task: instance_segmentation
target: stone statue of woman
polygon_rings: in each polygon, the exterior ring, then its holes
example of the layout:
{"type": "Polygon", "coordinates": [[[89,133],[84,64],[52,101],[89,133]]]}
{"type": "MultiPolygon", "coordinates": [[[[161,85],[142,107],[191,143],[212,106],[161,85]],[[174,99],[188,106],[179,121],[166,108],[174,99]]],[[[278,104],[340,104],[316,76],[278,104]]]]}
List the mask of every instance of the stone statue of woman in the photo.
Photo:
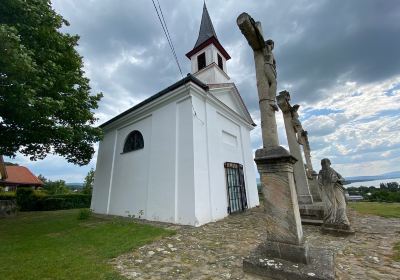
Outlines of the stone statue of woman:
{"type": "Polygon", "coordinates": [[[350,224],[346,214],[346,204],[343,184],[345,180],[340,174],[330,167],[331,163],[329,159],[326,158],[321,160],[321,164],[322,168],[319,172],[318,177],[318,183],[320,188],[323,204],[324,202],[324,221],[323,228],[333,228],[340,231],[350,231],[350,224]]]}

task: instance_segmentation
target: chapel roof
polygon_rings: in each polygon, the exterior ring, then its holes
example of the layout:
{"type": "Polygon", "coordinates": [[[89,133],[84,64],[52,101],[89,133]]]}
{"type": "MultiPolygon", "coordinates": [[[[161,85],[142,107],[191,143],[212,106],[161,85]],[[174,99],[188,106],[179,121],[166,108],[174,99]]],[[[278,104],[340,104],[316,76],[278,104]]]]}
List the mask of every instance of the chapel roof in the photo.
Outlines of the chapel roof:
{"type": "Polygon", "coordinates": [[[192,82],[200,87],[205,90],[208,90],[209,87],[201,81],[191,74],[189,74],[184,78],[161,91],[151,96],[138,104],[127,110],[123,112],[115,117],[104,123],[98,127],[103,128],[109,124],[114,122],[115,121],[147,104],[156,99],[172,91],[189,82],[192,82]]]}
{"type": "Polygon", "coordinates": [[[206,5],[204,1],[201,23],[198,38],[194,46],[195,49],[197,47],[213,36],[217,39],[217,36],[215,31],[209,14],[206,5]]]}
{"type": "Polygon", "coordinates": [[[221,53],[227,60],[231,58],[227,51],[223,47],[219,41],[214,28],[209,14],[206,5],[204,1],[202,17],[200,27],[199,34],[196,42],[192,50],[185,55],[190,59],[192,55],[196,54],[197,52],[211,44],[214,44],[221,53]]]}

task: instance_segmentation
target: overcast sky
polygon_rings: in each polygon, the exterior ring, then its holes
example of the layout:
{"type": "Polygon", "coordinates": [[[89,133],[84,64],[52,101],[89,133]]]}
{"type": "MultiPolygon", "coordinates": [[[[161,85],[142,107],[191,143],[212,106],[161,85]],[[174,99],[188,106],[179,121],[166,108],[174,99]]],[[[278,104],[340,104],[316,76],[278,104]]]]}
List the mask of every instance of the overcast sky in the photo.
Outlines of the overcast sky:
{"type": "MultiPolygon", "coordinates": [[[[333,0],[329,1],[319,0],[270,0],[208,0],[207,6],[219,40],[232,57],[227,64],[228,74],[236,84],[255,121],[259,125],[259,118],[254,63],[251,50],[236,24],[236,18],[242,12],[248,12],[253,18],[262,22],[265,37],[274,39],[278,74],[278,91],[286,89],[292,94],[292,104],[300,104],[300,117],[304,127],[309,133],[314,169],[320,170],[320,160],[325,157],[330,158],[335,169],[344,176],[371,175],[400,170],[400,0],[333,0]]],[[[78,51],[84,58],[86,74],[90,79],[93,92],[103,92],[104,96],[96,113],[100,124],[172,84],[181,78],[157,17],[151,0],[53,0],[53,8],[70,22],[70,26],[63,28],[63,32],[81,35],[78,51]]],[[[190,72],[190,62],[184,55],[193,48],[198,34],[203,4],[203,0],[159,0],[184,74],[190,72]]],[[[41,174],[52,179],[63,179],[69,182],[81,182],[89,169],[96,164],[97,153],[88,166],[80,167],[68,163],[62,157],[50,156],[43,161],[32,162],[21,156],[13,160],[30,168],[36,175],[41,174]]],[[[260,126],[252,131],[252,148],[257,150],[261,146],[260,126]]],[[[278,112],[279,135],[281,144],[287,145],[283,128],[283,120],[278,112]]]]}

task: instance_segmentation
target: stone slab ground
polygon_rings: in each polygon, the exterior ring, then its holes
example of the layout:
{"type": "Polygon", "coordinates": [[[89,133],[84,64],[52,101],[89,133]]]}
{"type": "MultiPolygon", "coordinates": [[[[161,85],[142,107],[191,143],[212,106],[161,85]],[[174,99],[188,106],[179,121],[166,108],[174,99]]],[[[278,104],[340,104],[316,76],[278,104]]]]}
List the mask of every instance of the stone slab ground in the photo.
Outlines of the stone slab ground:
{"type": "MultiPolygon", "coordinates": [[[[264,239],[266,232],[266,226],[263,220],[263,211],[261,207],[238,214],[232,215],[220,221],[197,228],[162,224],[161,226],[177,229],[177,235],[165,238],[113,259],[112,263],[119,272],[129,279],[261,279],[252,275],[244,274],[242,267],[243,259],[264,239]]],[[[394,243],[400,240],[400,219],[389,219],[376,216],[369,216],[361,215],[349,209],[349,218],[356,232],[354,236],[344,237],[337,237],[321,234],[319,227],[308,225],[303,226],[305,236],[311,246],[330,248],[336,252],[336,258],[335,267],[336,279],[381,279],[390,280],[399,279],[400,271],[400,262],[396,262],[392,259],[394,243]]]]}

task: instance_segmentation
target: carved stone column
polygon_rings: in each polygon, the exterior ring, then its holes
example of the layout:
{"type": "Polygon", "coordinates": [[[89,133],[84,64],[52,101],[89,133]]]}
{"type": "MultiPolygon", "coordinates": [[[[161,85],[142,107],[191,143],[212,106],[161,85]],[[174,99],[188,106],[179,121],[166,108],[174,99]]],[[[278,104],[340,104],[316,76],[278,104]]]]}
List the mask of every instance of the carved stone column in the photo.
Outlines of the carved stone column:
{"type": "Polygon", "coordinates": [[[306,162],[306,173],[308,181],[309,188],[312,196],[313,198],[313,202],[320,202],[322,201],[318,184],[317,179],[318,174],[314,171],[311,160],[311,150],[308,138],[308,132],[302,129],[301,134],[301,144],[303,147],[304,155],[306,162]]]}
{"type": "Polygon", "coordinates": [[[313,199],[309,187],[302,156],[302,152],[293,125],[292,111],[292,107],[289,102],[290,96],[287,91],[281,91],[277,97],[278,105],[282,112],[284,120],[285,126],[290,152],[298,161],[294,164],[294,175],[297,193],[298,199],[300,204],[313,204],[313,199]]]}
{"type": "MultiPolygon", "coordinates": [[[[253,50],[256,67],[257,85],[260,102],[261,120],[261,126],[263,141],[263,149],[256,150],[255,159],[260,176],[263,189],[265,213],[265,219],[267,230],[266,240],[259,245],[243,262],[243,271],[274,279],[310,279],[310,272],[314,275],[313,279],[334,279],[333,255],[325,250],[309,248],[304,241],[294,176],[294,165],[298,160],[279,144],[277,134],[275,115],[275,97],[270,97],[271,92],[268,92],[268,81],[264,74],[264,58],[260,49],[264,46],[264,40],[261,33],[261,24],[255,22],[247,13],[242,13],[237,20],[237,24],[253,50]],[[264,98],[267,89],[268,99],[264,98]]],[[[313,200],[308,192],[308,202],[313,200]]]]}
{"type": "Polygon", "coordinates": [[[263,148],[270,149],[279,146],[276,119],[275,114],[276,110],[275,97],[272,99],[265,98],[262,96],[269,96],[269,85],[264,73],[264,57],[263,50],[265,45],[262,30],[261,23],[249,19],[251,18],[248,14],[244,13],[237,18],[237,23],[241,31],[246,38],[253,51],[255,65],[257,85],[261,122],[261,128],[263,144],[263,148]]]}

